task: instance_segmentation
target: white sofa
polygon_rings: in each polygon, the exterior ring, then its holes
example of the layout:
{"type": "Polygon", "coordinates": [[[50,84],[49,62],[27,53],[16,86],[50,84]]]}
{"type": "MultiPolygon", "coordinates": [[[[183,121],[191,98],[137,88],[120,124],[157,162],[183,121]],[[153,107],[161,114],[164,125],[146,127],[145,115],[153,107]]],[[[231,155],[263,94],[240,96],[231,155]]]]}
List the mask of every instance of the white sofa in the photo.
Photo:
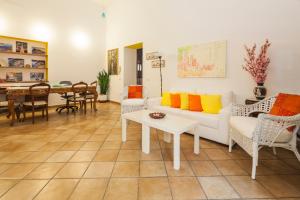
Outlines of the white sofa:
{"type": "MultiPolygon", "coordinates": [[[[153,98],[148,99],[147,104],[148,109],[150,109],[161,112],[172,114],[174,114],[191,119],[198,120],[200,125],[196,128],[197,133],[198,131],[201,137],[218,142],[224,144],[229,145],[229,122],[231,114],[231,108],[233,101],[233,92],[226,92],[219,93],[217,92],[213,93],[205,92],[206,93],[199,92],[196,93],[203,94],[218,94],[222,95],[222,109],[219,114],[210,114],[202,112],[196,112],[174,108],[166,106],[161,106],[161,97],[153,98]]],[[[171,91],[176,91],[175,89],[171,91]]]]}

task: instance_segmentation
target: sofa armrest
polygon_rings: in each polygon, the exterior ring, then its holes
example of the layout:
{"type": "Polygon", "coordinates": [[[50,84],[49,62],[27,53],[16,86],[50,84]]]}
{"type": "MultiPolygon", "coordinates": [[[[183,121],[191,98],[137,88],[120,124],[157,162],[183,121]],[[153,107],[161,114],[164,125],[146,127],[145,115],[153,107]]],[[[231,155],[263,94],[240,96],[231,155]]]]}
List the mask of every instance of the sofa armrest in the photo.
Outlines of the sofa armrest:
{"type": "Polygon", "coordinates": [[[151,107],[160,105],[161,99],[161,97],[157,97],[153,98],[149,98],[147,101],[147,104],[148,108],[152,108],[151,107]]]}

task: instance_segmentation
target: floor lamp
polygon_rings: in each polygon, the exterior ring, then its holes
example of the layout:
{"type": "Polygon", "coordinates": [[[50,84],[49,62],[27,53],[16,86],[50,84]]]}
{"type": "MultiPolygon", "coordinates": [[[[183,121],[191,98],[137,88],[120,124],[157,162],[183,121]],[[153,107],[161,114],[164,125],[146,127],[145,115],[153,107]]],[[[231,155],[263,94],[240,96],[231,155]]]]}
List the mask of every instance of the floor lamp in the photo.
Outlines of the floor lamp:
{"type": "Polygon", "coordinates": [[[162,61],[161,63],[162,59],[161,61],[162,57],[160,54],[158,57],[159,58],[159,62],[160,74],[160,85],[161,97],[162,95],[162,68],[161,70],[162,66],[161,67],[162,63],[162,61]]]}

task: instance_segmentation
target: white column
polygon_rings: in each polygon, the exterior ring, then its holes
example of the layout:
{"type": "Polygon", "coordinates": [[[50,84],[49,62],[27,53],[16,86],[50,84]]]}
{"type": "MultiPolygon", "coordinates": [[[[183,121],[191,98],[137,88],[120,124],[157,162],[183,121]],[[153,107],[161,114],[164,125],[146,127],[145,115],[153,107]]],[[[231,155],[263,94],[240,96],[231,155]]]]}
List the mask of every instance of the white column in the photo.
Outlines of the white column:
{"type": "Polygon", "coordinates": [[[164,141],[168,143],[171,143],[171,134],[166,132],[164,132],[164,141]]]}
{"type": "Polygon", "coordinates": [[[173,165],[174,169],[179,170],[180,168],[180,134],[176,133],[172,135],[174,135],[174,140],[173,155],[173,165]]]}
{"type": "Polygon", "coordinates": [[[127,133],[127,120],[122,117],[122,142],[126,142],[126,139],[127,135],[126,137],[127,133]]]}
{"type": "Polygon", "coordinates": [[[200,147],[199,143],[200,137],[198,133],[197,134],[195,130],[194,133],[194,152],[195,154],[199,154],[200,152],[200,147]]]}
{"type": "Polygon", "coordinates": [[[150,127],[143,124],[142,127],[142,151],[147,154],[151,153],[150,152],[150,127]]]}

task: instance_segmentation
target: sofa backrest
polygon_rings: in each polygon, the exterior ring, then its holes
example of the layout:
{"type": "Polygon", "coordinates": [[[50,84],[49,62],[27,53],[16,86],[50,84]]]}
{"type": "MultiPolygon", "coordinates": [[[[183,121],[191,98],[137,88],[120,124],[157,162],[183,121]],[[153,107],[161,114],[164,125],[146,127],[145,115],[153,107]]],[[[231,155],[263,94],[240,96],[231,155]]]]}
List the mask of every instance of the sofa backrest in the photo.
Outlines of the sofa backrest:
{"type": "Polygon", "coordinates": [[[168,91],[173,92],[184,92],[198,94],[212,94],[221,95],[222,97],[222,106],[224,107],[232,103],[234,103],[234,95],[232,91],[222,91],[214,90],[216,91],[194,89],[184,88],[173,88],[168,91]]]}

